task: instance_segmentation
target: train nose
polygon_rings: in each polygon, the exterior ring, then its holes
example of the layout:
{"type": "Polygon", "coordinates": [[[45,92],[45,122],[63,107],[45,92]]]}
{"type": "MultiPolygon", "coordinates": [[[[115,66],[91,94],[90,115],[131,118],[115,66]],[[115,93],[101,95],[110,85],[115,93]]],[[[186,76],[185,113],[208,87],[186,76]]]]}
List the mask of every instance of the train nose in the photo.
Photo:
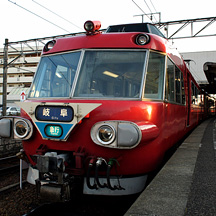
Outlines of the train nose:
{"type": "Polygon", "coordinates": [[[70,103],[64,104],[66,103],[38,102],[28,103],[16,102],[29,116],[37,129],[41,135],[43,139],[48,139],[66,141],[68,138],[70,133],[76,125],[92,111],[102,105],[99,103],[70,103]]]}

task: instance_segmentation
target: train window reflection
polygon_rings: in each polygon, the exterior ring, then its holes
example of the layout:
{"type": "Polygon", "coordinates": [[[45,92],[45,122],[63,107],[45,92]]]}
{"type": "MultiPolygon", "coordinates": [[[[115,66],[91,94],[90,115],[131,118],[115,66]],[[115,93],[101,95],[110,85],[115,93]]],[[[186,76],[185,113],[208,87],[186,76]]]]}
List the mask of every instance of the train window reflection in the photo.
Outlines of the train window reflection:
{"type": "Polygon", "coordinates": [[[176,101],[177,103],[181,103],[181,74],[180,70],[176,67],[175,68],[175,80],[176,94],[176,101]]]}
{"type": "Polygon", "coordinates": [[[147,71],[145,85],[144,97],[146,98],[155,99],[162,99],[163,93],[164,74],[165,66],[165,56],[158,53],[157,53],[151,52],[153,53],[150,53],[147,71]]]}
{"type": "Polygon", "coordinates": [[[191,83],[191,103],[197,105],[201,106],[202,104],[202,99],[201,101],[202,97],[201,99],[201,93],[197,87],[192,81],[191,83]]]}
{"type": "Polygon", "coordinates": [[[71,53],[63,54],[60,55],[46,56],[42,58],[32,86],[30,92],[30,97],[69,97],[70,95],[71,90],[77,67],[80,56],[80,52],[75,52],[71,53]]]}
{"type": "Polygon", "coordinates": [[[183,74],[177,66],[173,64],[173,63],[168,57],[167,62],[166,81],[165,96],[166,100],[170,101],[171,102],[177,103],[185,105],[185,94],[184,83],[183,74]]]}
{"type": "Polygon", "coordinates": [[[168,59],[167,61],[167,65],[166,82],[166,99],[172,102],[175,102],[175,93],[174,72],[174,68],[175,68],[173,63],[168,59]]]}
{"type": "Polygon", "coordinates": [[[82,97],[121,98],[139,98],[140,96],[143,73],[146,53],[145,51],[109,51],[111,50],[105,51],[85,51],[84,57],[79,75],[75,89],[74,97],[82,97]]]}

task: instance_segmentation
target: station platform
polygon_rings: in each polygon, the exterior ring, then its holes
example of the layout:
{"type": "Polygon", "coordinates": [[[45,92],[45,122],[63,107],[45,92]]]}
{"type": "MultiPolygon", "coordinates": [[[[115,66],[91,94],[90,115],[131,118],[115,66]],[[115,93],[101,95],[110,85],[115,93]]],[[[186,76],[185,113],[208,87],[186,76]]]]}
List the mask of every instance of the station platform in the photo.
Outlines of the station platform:
{"type": "Polygon", "coordinates": [[[210,118],[199,125],[183,142],[174,154],[151,182],[126,213],[125,216],[202,216],[216,216],[216,131],[216,118],[210,118]]]}

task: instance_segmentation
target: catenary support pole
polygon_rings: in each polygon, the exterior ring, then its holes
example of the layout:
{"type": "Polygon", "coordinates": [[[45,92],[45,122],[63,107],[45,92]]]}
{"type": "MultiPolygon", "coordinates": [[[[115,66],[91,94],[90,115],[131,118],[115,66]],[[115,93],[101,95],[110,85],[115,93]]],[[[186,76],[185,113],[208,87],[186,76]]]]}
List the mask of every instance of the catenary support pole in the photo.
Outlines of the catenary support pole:
{"type": "Polygon", "coordinates": [[[3,116],[7,115],[6,114],[7,98],[7,78],[8,62],[8,39],[5,39],[4,50],[4,55],[3,70],[3,95],[2,99],[3,111],[3,116]]]}

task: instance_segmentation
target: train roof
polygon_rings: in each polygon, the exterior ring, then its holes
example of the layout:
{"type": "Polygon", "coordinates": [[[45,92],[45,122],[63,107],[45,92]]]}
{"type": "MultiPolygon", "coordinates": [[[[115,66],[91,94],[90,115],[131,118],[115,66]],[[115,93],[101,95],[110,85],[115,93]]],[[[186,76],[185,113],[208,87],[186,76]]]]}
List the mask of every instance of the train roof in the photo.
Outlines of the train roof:
{"type": "Polygon", "coordinates": [[[86,35],[74,36],[66,38],[61,38],[56,40],[54,47],[50,50],[46,51],[47,50],[43,50],[43,54],[48,54],[60,52],[76,50],[81,49],[99,49],[97,48],[105,49],[109,49],[107,48],[114,49],[135,49],[133,48],[140,49],[150,49],[157,50],[162,52],[166,52],[166,46],[167,40],[163,38],[153,34],[147,33],[148,36],[149,34],[150,39],[149,43],[148,43],[144,45],[138,45],[136,42],[136,37],[143,32],[123,32],[119,33],[115,32],[113,33],[101,33],[94,35],[86,35]]]}
{"type": "Polygon", "coordinates": [[[67,51],[80,49],[99,48],[123,48],[121,49],[130,48],[140,48],[151,49],[163,52],[166,52],[166,48],[167,40],[165,37],[156,26],[150,23],[136,23],[128,24],[112,25],[108,27],[104,34],[100,30],[101,25],[100,21],[86,21],[84,25],[85,31],[86,29],[86,34],[78,35],[66,38],[62,38],[55,40],[55,45],[53,49],[44,49],[42,54],[47,54],[67,51]],[[149,39],[147,43],[141,45],[136,42],[138,34],[144,34],[149,39]]]}
{"type": "Polygon", "coordinates": [[[106,33],[119,32],[143,32],[155,34],[161,37],[166,38],[163,34],[154,24],[148,23],[131,23],[133,24],[128,24],[112,25],[107,28],[106,33]]]}
{"type": "MultiPolygon", "coordinates": [[[[99,27],[101,26],[97,26],[97,30],[91,32],[91,31],[81,35],[64,38],[56,39],[54,47],[50,50],[43,50],[43,55],[70,51],[84,49],[148,49],[157,51],[167,53],[170,57],[180,69],[184,70],[185,66],[181,57],[178,52],[168,41],[163,35],[157,28],[157,27],[152,24],[148,23],[136,23],[134,24],[125,24],[109,26],[105,33],[100,32],[99,27]],[[143,45],[137,44],[136,40],[139,35],[147,35],[149,38],[149,42],[143,45]]],[[[96,24],[98,25],[98,20],[96,24]]],[[[94,22],[90,21],[86,21],[89,22],[94,22]]]]}

